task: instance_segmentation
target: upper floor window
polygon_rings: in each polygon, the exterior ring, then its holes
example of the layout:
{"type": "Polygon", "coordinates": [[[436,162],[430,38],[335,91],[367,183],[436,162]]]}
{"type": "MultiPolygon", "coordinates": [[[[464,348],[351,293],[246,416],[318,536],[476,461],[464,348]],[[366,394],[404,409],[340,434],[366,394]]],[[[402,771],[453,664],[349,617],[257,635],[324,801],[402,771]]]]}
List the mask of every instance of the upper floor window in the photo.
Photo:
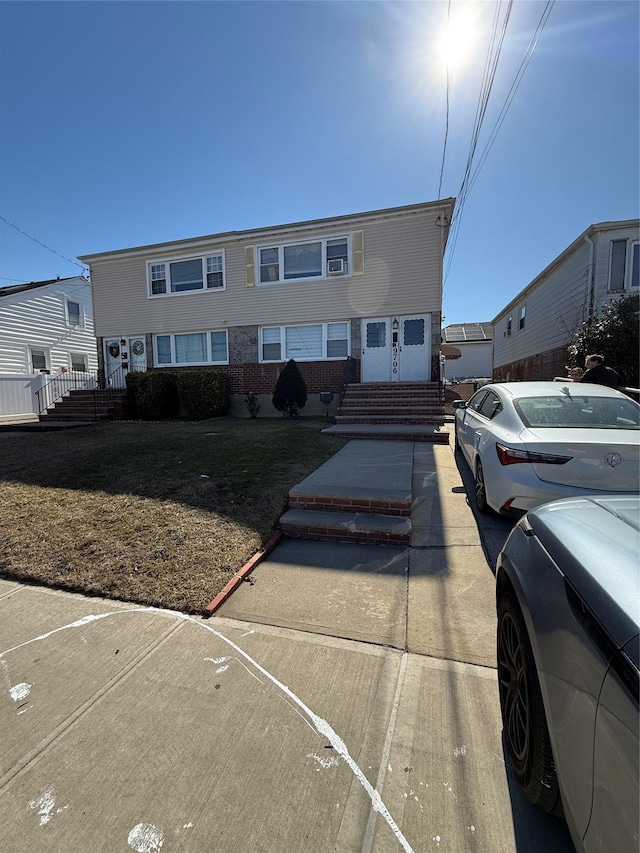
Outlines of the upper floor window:
{"type": "Polygon", "coordinates": [[[626,239],[610,240],[609,269],[608,291],[614,293],[640,287],[640,242],[637,240],[630,242],[626,239]]]}
{"type": "Polygon", "coordinates": [[[224,253],[220,252],[204,257],[183,259],[148,264],[149,297],[162,296],[187,292],[215,289],[224,289],[225,285],[224,276],[224,253]]]}
{"type": "Polygon", "coordinates": [[[331,239],[316,240],[311,242],[257,247],[259,272],[258,284],[270,284],[286,281],[346,274],[349,270],[349,238],[345,236],[331,239]]]}
{"type": "Polygon", "coordinates": [[[347,322],[325,323],[295,326],[267,327],[260,329],[260,362],[283,361],[293,358],[298,361],[303,361],[346,358],[349,354],[349,331],[347,322]]]}
{"type": "Polygon", "coordinates": [[[512,317],[510,316],[507,321],[506,327],[505,336],[511,336],[512,332],[512,317]]]}
{"type": "Polygon", "coordinates": [[[67,311],[67,317],[68,325],[73,326],[81,326],[82,316],[80,303],[69,300],[68,299],[66,303],[67,311]]]}
{"type": "Polygon", "coordinates": [[[525,328],[526,312],[526,307],[524,304],[519,310],[519,321],[518,326],[519,330],[523,330],[525,328]]]}

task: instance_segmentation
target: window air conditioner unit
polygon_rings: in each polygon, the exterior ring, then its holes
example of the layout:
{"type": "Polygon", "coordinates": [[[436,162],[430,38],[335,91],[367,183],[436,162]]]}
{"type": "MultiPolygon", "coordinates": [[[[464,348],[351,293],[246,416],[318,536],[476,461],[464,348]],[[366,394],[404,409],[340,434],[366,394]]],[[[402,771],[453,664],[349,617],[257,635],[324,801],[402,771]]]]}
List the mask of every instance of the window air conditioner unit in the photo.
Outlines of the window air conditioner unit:
{"type": "Polygon", "coordinates": [[[345,270],[345,264],[344,259],[340,258],[336,259],[332,259],[327,261],[327,269],[328,275],[340,275],[344,274],[345,270]]]}

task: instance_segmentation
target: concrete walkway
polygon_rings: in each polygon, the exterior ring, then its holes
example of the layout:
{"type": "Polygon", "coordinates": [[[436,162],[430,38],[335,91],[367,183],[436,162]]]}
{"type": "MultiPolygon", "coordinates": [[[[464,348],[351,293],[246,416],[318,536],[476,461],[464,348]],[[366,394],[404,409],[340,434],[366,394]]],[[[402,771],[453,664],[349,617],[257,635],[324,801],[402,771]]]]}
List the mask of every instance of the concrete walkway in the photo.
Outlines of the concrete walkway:
{"type": "Polygon", "coordinates": [[[407,547],[284,541],[210,620],[0,581],[0,850],[15,853],[95,851],[263,853],[434,851],[441,853],[571,851],[565,826],[530,809],[512,783],[504,761],[495,669],[493,583],[451,448],[417,444],[413,446],[412,543],[407,547]]]}

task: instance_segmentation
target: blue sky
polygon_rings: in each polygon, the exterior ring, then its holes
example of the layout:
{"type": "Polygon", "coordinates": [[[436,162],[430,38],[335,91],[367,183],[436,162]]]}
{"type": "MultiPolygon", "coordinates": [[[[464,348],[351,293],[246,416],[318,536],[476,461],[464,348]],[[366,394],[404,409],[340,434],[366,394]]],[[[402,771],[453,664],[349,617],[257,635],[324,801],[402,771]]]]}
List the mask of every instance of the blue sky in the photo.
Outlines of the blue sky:
{"type": "MultiPolygon", "coordinates": [[[[435,0],[420,2],[267,2],[0,2],[0,216],[55,251],[49,251],[0,218],[0,285],[78,274],[77,255],[157,242],[436,200],[444,148],[446,105],[446,63],[438,51],[441,27],[471,5],[473,42],[449,76],[449,125],[441,197],[458,196],[466,167],[494,16],[503,22],[508,3],[435,0]]],[[[591,223],[639,215],[639,4],[634,0],[556,0],[503,122],[466,199],[445,258],[444,324],[489,320],[591,223]]],[[[545,0],[514,0],[476,150],[473,169],[478,166],[546,6],[545,0]]]]}

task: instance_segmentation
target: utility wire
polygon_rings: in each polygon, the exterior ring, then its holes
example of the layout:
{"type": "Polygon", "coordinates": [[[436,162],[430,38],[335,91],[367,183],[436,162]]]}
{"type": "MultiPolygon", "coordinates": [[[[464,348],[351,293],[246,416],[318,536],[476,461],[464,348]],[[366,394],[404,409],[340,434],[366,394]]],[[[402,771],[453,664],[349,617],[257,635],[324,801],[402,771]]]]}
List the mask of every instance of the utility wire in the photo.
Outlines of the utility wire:
{"type": "Polygon", "coordinates": [[[81,268],[83,272],[87,270],[86,266],[79,263],[78,262],[68,258],[45,244],[40,241],[17,226],[1,215],[0,214],[0,219],[12,227],[19,232],[35,242],[49,251],[50,251],[63,259],[81,268]]]}
{"type": "MultiPolygon", "coordinates": [[[[441,197],[442,186],[445,163],[449,124],[449,63],[447,58],[446,65],[446,104],[445,127],[444,143],[437,199],[439,201],[441,197]]],[[[447,29],[449,28],[450,18],[451,0],[448,0],[447,15],[447,29]]]]}

